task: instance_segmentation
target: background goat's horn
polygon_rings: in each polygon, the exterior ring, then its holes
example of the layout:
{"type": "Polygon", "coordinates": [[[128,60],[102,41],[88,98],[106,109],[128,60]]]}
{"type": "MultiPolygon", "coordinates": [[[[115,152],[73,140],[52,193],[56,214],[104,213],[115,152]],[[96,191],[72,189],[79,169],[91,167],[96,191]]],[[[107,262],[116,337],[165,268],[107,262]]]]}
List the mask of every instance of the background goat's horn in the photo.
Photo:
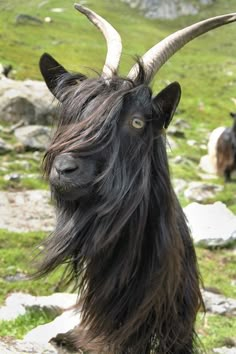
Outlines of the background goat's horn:
{"type": "Polygon", "coordinates": [[[119,64],[122,51],[122,45],[121,38],[119,34],[107,21],[97,14],[89,9],[78,4],[74,4],[75,8],[83,14],[87,16],[87,17],[103,34],[106,40],[107,44],[107,54],[105,64],[104,64],[102,76],[106,78],[111,78],[114,72],[117,72],[119,64]]]}
{"type": "MultiPolygon", "coordinates": [[[[146,75],[147,82],[150,82],[155,74],[168,59],[186,44],[190,41],[208,31],[223,25],[236,21],[236,13],[232,13],[224,15],[211,18],[197,23],[187,27],[174,33],[170,35],[154,46],[143,55],[141,59],[143,63],[146,75]]],[[[128,78],[135,81],[138,75],[139,66],[136,63],[128,74],[128,78]]]]}

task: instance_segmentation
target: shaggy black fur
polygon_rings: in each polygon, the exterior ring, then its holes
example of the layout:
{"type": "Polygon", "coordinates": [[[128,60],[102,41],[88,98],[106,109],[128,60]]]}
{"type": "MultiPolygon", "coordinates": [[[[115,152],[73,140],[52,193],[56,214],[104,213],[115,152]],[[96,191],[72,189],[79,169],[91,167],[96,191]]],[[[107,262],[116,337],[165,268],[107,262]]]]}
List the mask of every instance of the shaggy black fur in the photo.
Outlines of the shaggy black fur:
{"type": "Polygon", "coordinates": [[[171,185],[166,150],[166,140],[163,128],[167,128],[180,98],[180,86],[175,82],[153,98],[149,87],[145,85],[145,74],[141,65],[139,79],[135,83],[115,76],[109,81],[102,78],[88,79],[82,75],[70,75],[46,53],[41,60],[41,70],[50,89],[61,102],[61,115],[56,132],[45,156],[45,172],[49,179],[57,209],[57,221],[55,230],[45,243],[46,247],[44,259],[40,271],[40,275],[48,273],[64,262],[68,264],[68,280],[75,281],[80,295],[78,307],[82,306],[83,320],[76,337],[77,345],[96,353],[139,354],[164,353],[177,354],[191,354],[196,352],[194,325],[198,309],[202,305],[196,256],[184,215],[171,185]],[[60,173],[55,175],[55,161],[60,161],[61,156],[72,159],[80,168],[62,170],[66,175],[65,180],[60,180],[60,173]],[[143,126],[134,128],[134,123],[143,122],[143,126]]]}

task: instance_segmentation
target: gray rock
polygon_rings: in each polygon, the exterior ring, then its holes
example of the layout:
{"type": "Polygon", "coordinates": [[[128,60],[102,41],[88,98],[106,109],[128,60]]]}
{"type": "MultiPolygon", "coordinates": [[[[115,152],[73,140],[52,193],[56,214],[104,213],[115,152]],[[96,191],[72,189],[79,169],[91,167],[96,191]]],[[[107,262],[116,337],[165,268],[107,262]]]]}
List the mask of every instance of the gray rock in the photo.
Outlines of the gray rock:
{"type": "Polygon", "coordinates": [[[0,120],[6,121],[12,123],[17,123],[23,120],[24,124],[51,124],[56,115],[56,107],[57,103],[49,91],[44,82],[31,80],[21,81],[17,81],[5,78],[0,80],[0,120]]]}
{"type": "Polygon", "coordinates": [[[177,138],[185,138],[185,133],[178,128],[179,127],[173,126],[169,128],[168,129],[167,134],[173,136],[177,138]]]}
{"type": "Polygon", "coordinates": [[[49,343],[42,345],[38,343],[32,343],[22,340],[15,340],[11,338],[4,339],[2,338],[0,342],[0,353],[3,354],[59,354],[60,352],[50,344],[49,343]]]}
{"type": "Polygon", "coordinates": [[[4,176],[4,180],[7,181],[19,182],[21,179],[21,175],[17,173],[10,173],[12,174],[8,174],[4,176]]]}
{"type": "Polygon", "coordinates": [[[26,149],[33,150],[45,150],[45,149],[49,143],[51,135],[51,130],[50,128],[38,125],[30,125],[28,126],[23,127],[15,129],[15,135],[19,142],[23,144],[26,149]]]}
{"type": "Polygon", "coordinates": [[[13,150],[12,146],[4,141],[1,137],[0,140],[0,153],[1,155],[4,154],[8,153],[13,150]]]}
{"type": "Polygon", "coordinates": [[[202,291],[202,293],[206,309],[206,311],[216,314],[223,315],[230,315],[235,316],[236,314],[236,299],[227,298],[222,295],[214,293],[207,291],[202,291]]]}
{"type": "Polygon", "coordinates": [[[32,191],[16,192],[6,192],[0,191],[0,229],[7,229],[11,231],[17,232],[38,231],[36,230],[47,231],[52,231],[53,227],[55,223],[55,217],[53,208],[50,202],[50,194],[48,191],[40,190],[30,190],[32,191]]]}
{"type": "Polygon", "coordinates": [[[171,126],[175,125],[174,126],[181,130],[189,129],[190,127],[189,123],[184,119],[180,118],[176,119],[175,118],[173,125],[171,126]]]}
{"type": "Polygon", "coordinates": [[[31,15],[25,14],[18,14],[16,17],[16,21],[15,19],[16,24],[42,24],[43,22],[42,20],[37,17],[31,15]]]}
{"type": "Polygon", "coordinates": [[[200,0],[194,5],[185,0],[131,0],[121,0],[127,3],[133,8],[138,8],[143,11],[146,17],[151,18],[164,18],[173,19],[179,16],[184,15],[192,15],[197,14],[199,10],[201,5],[211,4],[214,0],[200,0]]]}
{"type": "Polygon", "coordinates": [[[188,221],[192,236],[195,244],[200,244],[204,246],[209,247],[221,246],[223,247],[232,244],[236,239],[236,216],[221,202],[217,202],[213,204],[203,205],[196,203],[192,203],[183,209],[188,221]]]}
{"type": "Polygon", "coordinates": [[[204,202],[210,200],[208,199],[214,198],[217,193],[223,190],[223,186],[214,184],[210,184],[199,182],[193,182],[189,183],[188,188],[185,190],[184,195],[186,198],[192,201],[200,202],[204,202]]]}

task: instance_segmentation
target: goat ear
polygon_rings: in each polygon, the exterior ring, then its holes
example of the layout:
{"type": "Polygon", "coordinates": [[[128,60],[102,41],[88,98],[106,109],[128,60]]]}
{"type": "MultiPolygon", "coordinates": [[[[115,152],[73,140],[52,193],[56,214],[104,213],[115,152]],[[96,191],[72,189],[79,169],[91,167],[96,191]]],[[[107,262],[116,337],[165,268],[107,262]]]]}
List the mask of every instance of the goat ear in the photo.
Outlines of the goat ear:
{"type": "Polygon", "coordinates": [[[230,112],[230,116],[233,118],[236,118],[236,113],[230,112]]]}
{"type": "Polygon", "coordinates": [[[60,64],[50,55],[46,53],[45,53],[41,56],[39,64],[40,70],[47,86],[52,93],[56,98],[60,100],[60,95],[58,92],[58,82],[60,77],[64,76],[68,76],[66,82],[67,85],[76,85],[81,80],[83,80],[87,77],[81,74],[76,74],[74,77],[60,64]]]}
{"type": "Polygon", "coordinates": [[[158,126],[158,129],[167,128],[169,125],[175,112],[181,97],[181,88],[178,82],[174,82],[169,85],[154,97],[152,101],[154,110],[157,115],[156,125],[158,126]]]}
{"type": "Polygon", "coordinates": [[[60,76],[68,73],[66,69],[62,66],[50,55],[46,53],[44,53],[41,57],[39,63],[40,70],[43,77],[47,86],[54,96],[58,98],[56,93],[57,83],[60,76]]]}

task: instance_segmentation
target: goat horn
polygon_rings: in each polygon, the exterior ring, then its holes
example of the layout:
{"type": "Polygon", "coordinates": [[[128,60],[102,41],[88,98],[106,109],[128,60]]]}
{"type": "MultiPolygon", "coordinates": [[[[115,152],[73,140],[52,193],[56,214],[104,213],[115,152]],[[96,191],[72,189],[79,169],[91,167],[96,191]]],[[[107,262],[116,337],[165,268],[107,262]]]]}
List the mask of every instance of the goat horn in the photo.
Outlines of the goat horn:
{"type": "Polygon", "coordinates": [[[83,14],[86,15],[89,20],[102,32],[106,40],[107,44],[107,54],[105,64],[104,64],[102,76],[106,78],[111,78],[114,72],[116,72],[118,68],[122,51],[122,45],[121,38],[118,32],[114,29],[112,25],[107,22],[107,21],[97,14],[89,9],[79,4],[75,4],[75,9],[79,11],[83,14]]]}
{"type": "MultiPolygon", "coordinates": [[[[228,14],[207,19],[187,27],[174,33],[170,35],[154,46],[149,50],[142,56],[141,60],[143,64],[146,75],[147,82],[150,82],[155,74],[169,58],[173,55],[186,44],[195,38],[213,29],[232,22],[236,21],[236,13],[228,14]]],[[[135,64],[129,73],[128,76],[129,79],[133,80],[137,79],[139,67],[138,64],[135,64]]]]}

